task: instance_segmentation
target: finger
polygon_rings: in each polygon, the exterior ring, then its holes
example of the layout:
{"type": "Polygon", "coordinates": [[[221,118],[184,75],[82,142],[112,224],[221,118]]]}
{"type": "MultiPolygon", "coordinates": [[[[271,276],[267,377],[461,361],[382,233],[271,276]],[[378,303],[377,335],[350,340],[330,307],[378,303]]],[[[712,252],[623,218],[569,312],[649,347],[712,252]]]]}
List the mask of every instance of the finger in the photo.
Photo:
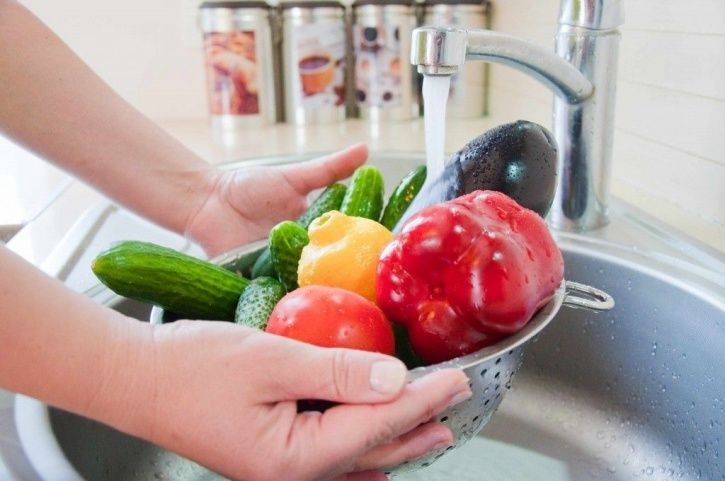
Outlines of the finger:
{"type": "Polygon", "coordinates": [[[348,459],[355,460],[381,445],[387,444],[396,438],[427,422],[448,407],[458,403],[471,396],[468,379],[462,371],[457,369],[444,369],[425,376],[407,385],[398,399],[389,403],[372,405],[338,405],[317,416],[297,416],[291,435],[291,442],[305,445],[299,447],[313,457],[313,452],[320,472],[324,472],[331,464],[340,459],[348,459]]]}
{"type": "Polygon", "coordinates": [[[269,397],[260,399],[263,402],[274,402],[286,400],[317,399],[348,403],[374,403],[390,401],[398,396],[408,381],[408,370],[401,361],[391,356],[351,349],[333,348],[321,348],[297,341],[276,336],[274,346],[261,351],[264,358],[260,366],[274,366],[274,371],[262,378],[270,389],[259,389],[259,395],[269,397]]]}
{"type": "Polygon", "coordinates": [[[421,457],[430,452],[446,448],[452,444],[454,440],[453,436],[449,428],[437,422],[431,422],[422,425],[386,444],[376,447],[358,460],[356,469],[365,471],[392,467],[407,461],[421,457]]]}
{"type": "Polygon", "coordinates": [[[358,167],[364,163],[368,156],[368,148],[363,144],[356,144],[346,149],[321,158],[302,163],[294,164],[285,167],[285,173],[289,183],[299,193],[306,194],[315,189],[325,187],[332,183],[349,177],[358,167]]]}

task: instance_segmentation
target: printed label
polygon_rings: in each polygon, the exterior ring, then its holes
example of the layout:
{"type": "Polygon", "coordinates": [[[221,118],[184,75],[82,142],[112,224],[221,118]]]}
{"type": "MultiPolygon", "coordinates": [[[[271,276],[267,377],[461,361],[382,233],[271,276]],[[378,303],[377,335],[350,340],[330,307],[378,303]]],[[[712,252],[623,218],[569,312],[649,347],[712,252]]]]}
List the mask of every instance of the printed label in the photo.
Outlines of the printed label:
{"type": "Polygon", "coordinates": [[[395,26],[370,26],[356,25],[354,29],[354,42],[356,58],[355,66],[356,88],[356,97],[359,105],[384,108],[398,106],[401,102],[402,85],[401,62],[401,51],[399,33],[399,28],[395,26]]]}
{"type": "Polygon", "coordinates": [[[212,32],[204,34],[204,43],[208,93],[210,113],[214,115],[228,114],[235,115],[250,115],[259,113],[259,87],[258,66],[256,56],[255,34],[252,30],[227,33],[212,32]]]}
{"type": "Polygon", "coordinates": [[[327,106],[339,106],[345,104],[345,35],[344,24],[338,23],[301,25],[295,29],[295,44],[297,52],[297,69],[299,73],[299,97],[304,108],[315,108],[327,106]]]}

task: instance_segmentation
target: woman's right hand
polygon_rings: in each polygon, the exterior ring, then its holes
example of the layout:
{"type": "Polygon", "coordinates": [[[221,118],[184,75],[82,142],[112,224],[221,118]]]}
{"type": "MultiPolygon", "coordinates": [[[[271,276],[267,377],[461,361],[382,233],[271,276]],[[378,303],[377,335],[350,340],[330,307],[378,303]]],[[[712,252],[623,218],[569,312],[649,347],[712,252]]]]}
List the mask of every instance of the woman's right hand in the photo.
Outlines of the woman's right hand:
{"type": "MultiPolygon", "coordinates": [[[[353,350],[321,348],[232,324],[206,321],[179,321],[162,326],[153,326],[151,343],[154,354],[148,362],[151,386],[142,387],[141,393],[154,392],[151,404],[136,406],[151,413],[145,423],[120,427],[178,453],[233,479],[256,480],[385,480],[383,469],[451,444],[454,440],[448,428],[431,420],[438,412],[471,396],[468,380],[460,370],[442,370],[408,384],[406,367],[398,360],[384,355],[353,350]],[[297,412],[297,400],[324,399],[341,403],[323,412],[297,412]]],[[[133,412],[124,419],[134,419],[133,412]]]]}

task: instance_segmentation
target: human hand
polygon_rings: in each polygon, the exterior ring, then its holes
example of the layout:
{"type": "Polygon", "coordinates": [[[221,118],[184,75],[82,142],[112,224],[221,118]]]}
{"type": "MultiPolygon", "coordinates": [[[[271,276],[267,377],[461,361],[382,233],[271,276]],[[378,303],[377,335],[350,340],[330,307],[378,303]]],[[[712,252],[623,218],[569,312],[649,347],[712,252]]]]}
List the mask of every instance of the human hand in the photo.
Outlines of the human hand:
{"type": "Polygon", "coordinates": [[[154,416],[132,432],[202,464],[232,479],[310,481],[315,480],[357,481],[386,479],[381,470],[450,444],[454,441],[447,427],[429,420],[445,408],[470,396],[467,377],[459,370],[444,370],[406,384],[407,372],[400,361],[383,355],[352,350],[321,348],[227,323],[200,321],[179,321],[162,326],[154,326],[154,361],[148,366],[155,399],[144,407],[154,416]],[[325,399],[342,403],[323,412],[296,412],[298,399],[325,399]]]}
{"type": "Polygon", "coordinates": [[[262,166],[243,168],[233,171],[209,171],[211,192],[199,210],[188,219],[184,233],[201,244],[211,257],[243,244],[266,237],[270,229],[280,221],[297,218],[306,208],[308,193],[348,177],[366,160],[368,151],[364,145],[357,145],[347,149],[316,160],[278,166],[262,166]]]}

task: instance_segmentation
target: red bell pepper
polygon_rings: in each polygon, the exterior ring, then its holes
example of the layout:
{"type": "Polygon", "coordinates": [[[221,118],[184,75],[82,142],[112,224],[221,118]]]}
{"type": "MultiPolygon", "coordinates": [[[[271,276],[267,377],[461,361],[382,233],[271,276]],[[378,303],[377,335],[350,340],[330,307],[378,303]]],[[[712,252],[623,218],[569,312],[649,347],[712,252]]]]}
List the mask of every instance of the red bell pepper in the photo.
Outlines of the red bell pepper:
{"type": "Polygon", "coordinates": [[[399,234],[383,251],[377,268],[377,302],[389,319],[406,326],[414,350],[426,362],[435,363],[475,351],[518,331],[529,321],[535,312],[550,300],[563,278],[563,258],[544,221],[533,211],[523,208],[505,194],[493,191],[476,191],[453,200],[423,209],[409,218],[399,234]]]}

